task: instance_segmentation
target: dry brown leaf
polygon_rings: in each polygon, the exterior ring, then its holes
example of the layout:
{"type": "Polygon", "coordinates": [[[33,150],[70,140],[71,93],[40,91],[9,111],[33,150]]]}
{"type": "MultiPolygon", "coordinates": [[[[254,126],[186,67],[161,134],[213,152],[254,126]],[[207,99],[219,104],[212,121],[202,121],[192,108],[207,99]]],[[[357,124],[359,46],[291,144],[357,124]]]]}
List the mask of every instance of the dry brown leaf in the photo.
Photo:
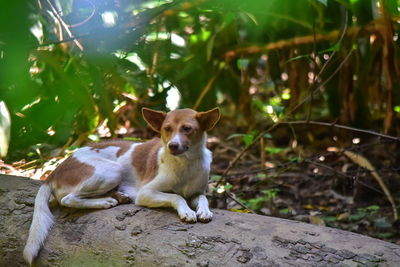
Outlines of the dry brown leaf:
{"type": "Polygon", "coordinates": [[[337,216],[337,220],[340,221],[346,221],[350,215],[350,213],[346,212],[344,213],[342,213],[337,216]]]}
{"type": "Polygon", "coordinates": [[[392,196],[390,192],[377,172],[376,172],[374,167],[367,158],[363,157],[363,156],[350,151],[344,151],[344,154],[349,158],[355,163],[361,167],[362,167],[372,172],[371,173],[371,174],[379,184],[392,206],[393,211],[394,215],[394,220],[397,221],[398,219],[398,214],[396,205],[392,196]]]}
{"type": "Polygon", "coordinates": [[[324,226],[325,226],[325,223],[323,219],[319,216],[315,215],[310,215],[309,217],[310,223],[317,225],[324,226]]]}
{"type": "Polygon", "coordinates": [[[364,157],[360,155],[350,151],[344,151],[344,154],[349,158],[355,163],[360,166],[366,169],[371,171],[375,171],[375,169],[369,161],[364,157]]]}

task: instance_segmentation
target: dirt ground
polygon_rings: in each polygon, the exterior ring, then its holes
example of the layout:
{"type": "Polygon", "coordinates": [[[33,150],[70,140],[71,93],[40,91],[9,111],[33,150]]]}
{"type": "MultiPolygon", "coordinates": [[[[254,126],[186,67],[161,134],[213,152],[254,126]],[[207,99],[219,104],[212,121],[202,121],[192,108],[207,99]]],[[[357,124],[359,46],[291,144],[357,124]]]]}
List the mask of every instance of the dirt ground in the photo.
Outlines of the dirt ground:
{"type": "MultiPolygon", "coordinates": [[[[282,126],[273,131],[270,136],[254,145],[241,159],[223,180],[230,185],[225,187],[229,193],[218,194],[214,189],[212,196],[212,205],[242,212],[247,211],[237,200],[256,213],[312,223],[347,230],[400,244],[399,219],[395,220],[393,207],[378,180],[386,186],[398,208],[400,197],[400,142],[388,140],[364,134],[357,134],[347,131],[330,128],[303,125],[292,128],[282,126]]],[[[244,146],[239,137],[226,141],[226,137],[210,144],[214,154],[212,173],[215,179],[224,172],[232,159],[244,146]]]]}

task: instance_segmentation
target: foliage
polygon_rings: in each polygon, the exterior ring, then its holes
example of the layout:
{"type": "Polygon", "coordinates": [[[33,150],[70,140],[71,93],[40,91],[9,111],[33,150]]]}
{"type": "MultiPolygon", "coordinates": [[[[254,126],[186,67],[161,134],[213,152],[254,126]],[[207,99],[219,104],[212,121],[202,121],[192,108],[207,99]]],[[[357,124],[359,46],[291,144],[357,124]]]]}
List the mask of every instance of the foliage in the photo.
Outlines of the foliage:
{"type": "Polygon", "coordinates": [[[237,134],[239,133],[233,134],[227,137],[227,140],[229,140],[233,138],[240,137],[241,137],[245,144],[245,146],[249,146],[253,141],[256,135],[257,135],[257,131],[254,130],[247,134],[237,134]]]}
{"type": "MultiPolygon", "coordinates": [[[[227,117],[239,118],[239,122],[252,128],[258,118],[268,118],[272,122],[283,118],[324,81],[329,81],[296,112],[294,118],[338,119],[343,123],[363,127],[376,120],[384,122],[381,128],[387,132],[393,129],[400,104],[398,54],[398,0],[298,0],[245,1],[233,0],[210,1],[206,0],[110,1],[75,0],[40,1],[9,1],[2,4],[0,18],[0,101],[4,101],[11,116],[11,137],[10,152],[25,150],[37,144],[51,144],[58,146],[83,141],[101,125],[108,127],[112,135],[128,121],[136,125],[144,125],[139,111],[143,105],[165,110],[167,96],[178,89],[180,97],[180,106],[202,109],[213,107],[218,102],[227,117]],[[343,62],[347,55],[351,55],[337,75],[328,80],[332,72],[343,62]],[[321,75],[317,75],[327,61],[329,61],[321,75]]],[[[244,137],[247,145],[251,140],[251,129],[244,137]]]]}
{"type": "Polygon", "coordinates": [[[278,192],[280,190],[276,189],[268,189],[260,191],[262,192],[261,196],[254,198],[247,199],[247,200],[239,198],[239,200],[243,203],[249,208],[254,211],[258,211],[264,206],[270,204],[272,204],[272,201],[278,192]]]}
{"type": "Polygon", "coordinates": [[[380,211],[381,207],[377,205],[372,205],[364,208],[362,207],[358,208],[352,213],[342,213],[335,216],[327,216],[323,217],[324,222],[329,226],[338,228],[338,227],[346,229],[347,228],[351,229],[357,227],[358,224],[363,225],[367,225],[370,230],[373,230],[372,236],[377,237],[375,238],[389,239],[395,235],[393,230],[392,225],[388,219],[384,216],[375,216],[380,211]]]}

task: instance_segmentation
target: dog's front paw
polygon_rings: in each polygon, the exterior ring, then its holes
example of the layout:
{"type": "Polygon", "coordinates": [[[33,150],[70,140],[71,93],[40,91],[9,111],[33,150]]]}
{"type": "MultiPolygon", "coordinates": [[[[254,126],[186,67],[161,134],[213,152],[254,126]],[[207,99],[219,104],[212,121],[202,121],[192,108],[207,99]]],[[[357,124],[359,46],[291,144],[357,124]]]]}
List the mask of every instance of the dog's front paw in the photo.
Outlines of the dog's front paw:
{"type": "Polygon", "coordinates": [[[118,205],[118,201],[115,199],[111,197],[107,198],[105,198],[103,199],[101,204],[102,206],[102,208],[110,208],[115,206],[118,205]]]}
{"type": "Polygon", "coordinates": [[[199,209],[196,214],[199,221],[203,223],[207,223],[211,221],[212,219],[213,213],[208,209],[199,209]]]}
{"type": "Polygon", "coordinates": [[[196,212],[195,212],[188,207],[184,207],[186,208],[179,208],[178,210],[178,214],[181,220],[188,223],[195,223],[197,220],[196,212]]]}

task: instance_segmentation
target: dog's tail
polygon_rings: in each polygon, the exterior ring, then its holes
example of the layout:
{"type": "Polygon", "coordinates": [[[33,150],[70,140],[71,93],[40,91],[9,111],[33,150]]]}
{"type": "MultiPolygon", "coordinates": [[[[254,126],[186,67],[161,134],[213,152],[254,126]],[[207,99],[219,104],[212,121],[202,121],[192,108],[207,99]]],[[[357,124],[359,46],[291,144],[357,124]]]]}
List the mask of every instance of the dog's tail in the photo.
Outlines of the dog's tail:
{"type": "Polygon", "coordinates": [[[49,208],[49,199],[52,194],[52,189],[50,184],[44,183],[40,188],[36,197],[35,201],[33,217],[29,232],[29,234],[23,253],[24,258],[27,263],[31,266],[33,260],[37,255],[46,238],[47,234],[53,223],[53,216],[49,208]]]}

